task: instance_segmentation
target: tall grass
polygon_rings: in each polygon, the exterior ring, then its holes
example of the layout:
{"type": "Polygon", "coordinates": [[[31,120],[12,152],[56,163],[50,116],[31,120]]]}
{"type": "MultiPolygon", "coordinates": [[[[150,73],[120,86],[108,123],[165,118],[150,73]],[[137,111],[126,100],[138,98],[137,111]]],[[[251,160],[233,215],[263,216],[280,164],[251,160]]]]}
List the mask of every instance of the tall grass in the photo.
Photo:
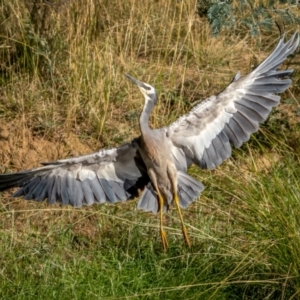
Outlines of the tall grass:
{"type": "MultiPolygon", "coordinates": [[[[0,194],[0,298],[5,299],[263,299],[299,299],[300,288],[299,229],[299,111],[298,107],[299,75],[296,57],[286,63],[295,69],[292,88],[283,95],[283,104],[276,109],[259,133],[215,171],[202,171],[194,166],[189,172],[204,183],[206,188],[201,197],[183,213],[194,246],[188,250],[184,246],[176,210],[171,210],[165,218],[170,248],[166,254],[162,252],[158,230],[158,220],[156,216],[137,211],[135,201],[113,206],[107,205],[88,207],[81,210],[9,198],[9,193],[0,194]]],[[[238,69],[245,73],[267,56],[278,40],[278,32],[269,32],[258,41],[244,34],[240,36],[224,32],[217,38],[211,37],[206,19],[199,19],[195,13],[196,1],[107,1],[103,0],[75,1],[13,1],[3,0],[0,7],[0,149],[0,168],[2,172],[34,167],[42,161],[87,153],[99,148],[117,145],[138,135],[138,116],[143,104],[141,95],[122,74],[128,73],[155,86],[159,92],[160,100],[151,118],[152,126],[157,127],[170,123],[188,110],[198,101],[225,88],[238,69]]],[[[294,32],[297,28],[287,28],[287,32],[294,32]]]]}

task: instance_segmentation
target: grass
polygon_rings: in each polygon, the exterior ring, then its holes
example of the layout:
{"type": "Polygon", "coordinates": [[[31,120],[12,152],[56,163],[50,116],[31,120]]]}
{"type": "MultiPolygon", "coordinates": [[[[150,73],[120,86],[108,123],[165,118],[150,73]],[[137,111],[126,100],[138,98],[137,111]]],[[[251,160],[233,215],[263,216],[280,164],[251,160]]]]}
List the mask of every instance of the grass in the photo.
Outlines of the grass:
{"type": "MultiPolygon", "coordinates": [[[[123,204],[86,207],[81,210],[9,198],[10,193],[0,194],[0,299],[268,299],[300,299],[300,269],[299,248],[300,244],[299,175],[300,140],[298,99],[299,85],[298,59],[296,55],[284,65],[295,68],[293,85],[282,97],[282,103],[249,142],[233,152],[233,156],[214,171],[204,171],[192,166],[190,173],[205,184],[206,188],[199,199],[183,212],[192,242],[192,249],[186,249],[181,235],[179,219],[174,208],[165,217],[170,249],[163,254],[158,229],[158,217],[136,210],[136,200],[123,204]]],[[[124,72],[156,86],[160,100],[151,118],[154,127],[159,127],[169,123],[188,110],[198,101],[225,88],[238,69],[244,74],[269,54],[277,42],[278,34],[275,30],[262,35],[260,39],[253,39],[244,33],[239,36],[225,31],[215,39],[211,37],[207,20],[195,16],[195,1],[156,1],[99,1],[47,2],[4,1],[0,8],[0,149],[0,168],[2,172],[20,170],[37,166],[43,161],[88,153],[98,148],[115,146],[138,135],[138,117],[143,103],[137,89],[123,77],[124,72]]],[[[286,28],[289,37],[297,28],[286,28]]]]}

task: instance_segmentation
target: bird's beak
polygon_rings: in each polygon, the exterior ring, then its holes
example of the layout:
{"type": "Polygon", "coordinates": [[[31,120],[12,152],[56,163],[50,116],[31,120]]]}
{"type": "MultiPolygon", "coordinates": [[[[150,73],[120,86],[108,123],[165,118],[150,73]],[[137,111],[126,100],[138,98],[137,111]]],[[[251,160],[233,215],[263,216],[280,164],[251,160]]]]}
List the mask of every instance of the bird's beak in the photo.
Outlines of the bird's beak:
{"type": "Polygon", "coordinates": [[[127,74],[123,74],[134,83],[140,87],[145,88],[145,87],[144,83],[134,78],[127,74]]]}

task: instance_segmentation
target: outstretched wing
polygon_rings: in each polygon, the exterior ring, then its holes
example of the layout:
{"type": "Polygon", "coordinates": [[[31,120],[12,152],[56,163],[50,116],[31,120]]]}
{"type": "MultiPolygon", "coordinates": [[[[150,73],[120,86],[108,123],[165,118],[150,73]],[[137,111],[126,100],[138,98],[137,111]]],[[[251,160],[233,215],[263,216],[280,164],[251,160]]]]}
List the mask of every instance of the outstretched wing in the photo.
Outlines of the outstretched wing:
{"type": "Polygon", "coordinates": [[[18,197],[23,196],[28,200],[32,199],[37,201],[41,201],[48,198],[48,203],[53,203],[58,202],[62,204],[69,204],[73,206],[80,207],[84,204],[88,205],[107,202],[113,203],[126,200],[137,196],[137,188],[141,188],[146,185],[149,181],[148,175],[145,171],[143,163],[135,146],[135,141],[116,148],[102,150],[88,155],[65,159],[47,163],[43,163],[42,167],[16,173],[0,175],[0,191],[15,187],[22,187],[12,195],[18,197]]]}
{"type": "Polygon", "coordinates": [[[242,78],[238,72],[231,84],[223,91],[219,94],[208,98],[196,106],[187,114],[183,116],[166,128],[168,135],[174,146],[172,151],[176,161],[177,156],[177,164],[184,167],[194,163],[198,165],[202,168],[212,169],[219,165],[227,158],[231,156],[231,143],[236,147],[240,147],[242,143],[248,141],[250,134],[257,131],[261,122],[265,121],[273,107],[279,104],[280,96],[274,94],[283,92],[291,85],[291,79],[287,78],[293,71],[292,69],[277,71],[277,69],[287,57],[295,51],[299,43],[299,36],[296,32],[291,39],[286,43],[284,43],[284,38],[281,39],[272,54],[250,73],[242,78]]]}

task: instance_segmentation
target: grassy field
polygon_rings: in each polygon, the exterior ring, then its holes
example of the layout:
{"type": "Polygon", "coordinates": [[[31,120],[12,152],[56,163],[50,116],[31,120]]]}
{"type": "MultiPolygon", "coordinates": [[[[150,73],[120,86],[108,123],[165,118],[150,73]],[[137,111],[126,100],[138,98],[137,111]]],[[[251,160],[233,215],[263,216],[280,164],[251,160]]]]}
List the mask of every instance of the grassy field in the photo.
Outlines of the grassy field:
{"type": "MultiPolygon", "coordinates": [[[[300,84],[299,55],[295,55],[283,67],[295,68],[292,87],[282,95],[282,102],[247,144],[233,151],[233,156],[214,171],[205,171],[193,166],[189,172],[205,185],[205,192],[183,213],[192,242],[192,248],[186,249],[181,233],[179,218],[175,209],[170,209],[165,218],[170,248],[163,254],[158,228],[158,216],[137,211],[136,200],[121,204],[86,207],[78,209],[10,198],[10,193],[0,193],[0,299],[245,299],[300,299],[300,165],[300,121],[299,98],[300,84]]],[[[225,31],[213,39],[206,19],[199,18],[195,13],[196,1],[114,1],[107,0],[69,1],[33,1],[3,0],[0,9],[0,169],[2,173],[39,166],[39,162],[88,153],[100,148],[114,146],[131,139],[139,134],[138,119],[143,103],[141,93],[122,75],[126,73],[154,85],[159,93],[159,102],[151,118],[152,127],[160,127],[173,121],[192,107],[196,102],[222,90],[231,80],[239,69],[244,75],[265,58],[276,45],[279,35],[277,30],[263,32],[259,38],[254,38],[237,29],[233,32],[225,31]]],[[[298,29],[292,26],[285,28],[288,37],[298,29]]]]}

